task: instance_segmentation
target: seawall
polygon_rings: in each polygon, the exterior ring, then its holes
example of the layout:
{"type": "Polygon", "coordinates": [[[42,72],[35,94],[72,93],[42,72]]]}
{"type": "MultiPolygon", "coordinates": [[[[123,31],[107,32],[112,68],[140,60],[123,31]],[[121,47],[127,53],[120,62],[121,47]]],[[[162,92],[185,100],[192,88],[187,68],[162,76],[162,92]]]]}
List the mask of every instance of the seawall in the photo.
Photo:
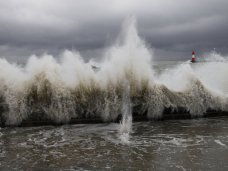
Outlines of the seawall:
{"type": "MultiPolygon", "coordinates": [[[[0,127],[9,127],[7,126],[13,127],[17,127],[15,126],[22,127],[29,127],[40,126],[55,125],[55,126],[67,124],[88,124],[107,123],[114,122],[119,123],[121,119],[122,115],[120,113],[116,119],[105,121],[102,118],[98,117],[77,118],[71,118],[70,121],[66,122],[56,122],[52,120],[47,118],[41,113],[33,113],[30,117],[22,121],[20,124],[16,125],[7,125],[5,122],[3,117],[1,117],[0,127]]],[[[142,114],[136,113],[133,110],[133,122],[152,121],[172,120],[183,119],[189,119],[207,117],[215,117],[228,116],[228,111],[221,111],[209,110],[205,113],[202,115],[191,115],[189,112],[185,111],[173,111],[169,108],[166,108],[163,113],[160,117],[152,118],[148,118],[146,114],[142,114]]]]}

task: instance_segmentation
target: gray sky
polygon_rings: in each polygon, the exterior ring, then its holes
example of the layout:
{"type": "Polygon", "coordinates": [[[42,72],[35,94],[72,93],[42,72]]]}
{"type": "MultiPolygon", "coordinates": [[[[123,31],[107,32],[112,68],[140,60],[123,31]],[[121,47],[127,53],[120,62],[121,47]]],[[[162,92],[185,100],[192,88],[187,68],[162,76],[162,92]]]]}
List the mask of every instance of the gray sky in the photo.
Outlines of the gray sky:
{"type": "Polygon", "coordinates": [[[0,0],[0,56],[8,58],[10,60],[19,61],[25,59],[32,54],[37,54],[48,53],[56,55],[66,48],[71,49],[72,46],[83,54],[87,58],[99,56],[104,48],[111,45],[115,40],[121,29],[121,24],[128,16],[133,15],[136,17],[139,34],[147,43],[149,47],[155,49],[155,55],[157,59],[186,59],[191,54],[191,50],[194,49],[200,54],[208,52],[215,48],[219,53],[228,54],[228,0],[129,0],[34,0],[0,0]]]}

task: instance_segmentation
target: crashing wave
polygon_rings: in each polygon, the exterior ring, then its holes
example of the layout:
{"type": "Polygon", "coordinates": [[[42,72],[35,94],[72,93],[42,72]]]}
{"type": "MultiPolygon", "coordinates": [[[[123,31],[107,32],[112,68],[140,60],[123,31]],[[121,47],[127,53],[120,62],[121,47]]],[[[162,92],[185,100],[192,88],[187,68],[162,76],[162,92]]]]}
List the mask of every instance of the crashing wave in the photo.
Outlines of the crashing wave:
{"type": "Polygon", "coordinates": [[[163,72],[159,76],[155,76],[155,72],[152,67],[152,56],[145,44],[139,37],[135,25],[135,21],[132,20],[125,25],[123,33],[114,46],[109,48],[106,53],[104,61],[99,64],[100,70],[94,70],[89,63],[84,62],[82,57],[76,52],[66,51],[62,54],[60,62],[50,55],[44,55],[41,57],[32,56],[24,67],[9,63],[4,59],[0,59],[0,120],[2,124],[9,125],[18,125],[24,120],[34,119],[35,120],[50,120],[57,123],[67,123],[73,118],[100,118],[104,121],[112,121],[117,119],[120,115],[123,109],[123,97],[126,91],[126,87],[129,87],[129,94],[133,115],[145,115],[149,118],[161,118],[165,110],[187,112],[194,116],[201,116],[209,110],[228,111],[228,94],[226,74],[228,73],[227,64],[218,62],[201,64],[195,67],[188,63],[184,63],[176,67],[163,72]],[[217,70],[212,75],[204,74],[207,72],[211,72],[217,70]]]}

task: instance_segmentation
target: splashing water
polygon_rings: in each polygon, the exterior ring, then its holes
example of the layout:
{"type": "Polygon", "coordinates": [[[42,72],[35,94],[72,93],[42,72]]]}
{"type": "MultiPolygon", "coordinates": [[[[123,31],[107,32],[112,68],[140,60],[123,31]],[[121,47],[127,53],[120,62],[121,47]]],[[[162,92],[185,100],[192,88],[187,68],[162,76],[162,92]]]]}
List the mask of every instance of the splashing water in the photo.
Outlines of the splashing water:
{"type": "Polygon", "coordinates": [[[7,125],[16,125],[27,119],[43,120],[48,119],[58,123],[67,123],[73,118],[101,118],[105,121],[111,121],[117,119],[120,114],[123,114],[123,118],[120,132],[130,132],[132,117],[124,113],[136,113],[139,115],[147,115],[148,118],[157,118],[162,117],[163,111],[167,108],[178,110],[180,107],[194,116],[201,116],[210,109],[222,111],[228,111],[228,83],[227,79],[228,67],[228,58],[217,55],[222,60],[196,64],[184,63],[162,72],[160,75],[155,76],[155,72],[152,68],[152,55],[142,39],[138,35],[134,18],[130,19],[124,25],[122,33],[116,43],[111,47],[106,50],[104,61],[99,63],[100,69],[95,72],[89,63],[84,62],[80,54],[76,52],[66,51],[61,54],[61,60],[57,62],[56,58],[50,55],[44,55],[41,57],[31,56],[25,66],[19,66],[15,64],[10,64],[6,59],[0,59],[0,123],[4,123],[7,125]],[[128,88],[124,86],[127,79],[128,88]],[[131,108],[134,112],[130,112],[131,108]]]}
{"type": "Polygon", "coordinates": [[[123,93],[122,112],[122,121],[120,123],[119,127],[119,131],[121,142],[125,144],[129,144],[130,142],[130,134],[132,130],[132,113],[130,97],[130,87],[128,81],[126,81],[124,87],[125,87],[124,89],[125,91],[123,93]]]}

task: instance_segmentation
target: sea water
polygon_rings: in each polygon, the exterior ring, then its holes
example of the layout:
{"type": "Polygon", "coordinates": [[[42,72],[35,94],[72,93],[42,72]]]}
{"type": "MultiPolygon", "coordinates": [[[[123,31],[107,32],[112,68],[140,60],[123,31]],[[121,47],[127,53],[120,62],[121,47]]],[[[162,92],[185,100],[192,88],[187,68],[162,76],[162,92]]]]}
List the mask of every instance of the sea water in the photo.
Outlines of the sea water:
{"type": "Polygon", "coordinates": [[[228,81],[227,77],[228,69],[228,57],[213,53],[209,54],[206,62],[193,64],[188,61],[167,61],[158,63],[158,61],[154,60],[153,52],[139,36],[135,24],[135,20],[132,19],[124,24],[121,34],[113,45],[105,50],[103,58],[97,65],[98,69],[93,69],[90,62],[85,62],[83,57],[78,52],[66,50],[57,57],[50,55],[37,56],[33,55],[27,61],[25,65],[21,65],[10,63],[5,58],[0,58],[0,121],[9,126],[14,125],[19,125],[24,120],[31,118],[35,120],[39,120],[39,118],[47,119],[57,123],[67,123],[73,118],[101,118],[104,122],[116,120],[123,111],[123,107],[125,103],[127,93],[130,108],[134,108],[138,114],[145,114],[150,119],[162,117],[164,109],[169,108],[175,110],[181,108],[188,112],[193,116],[201,116],[209,110],[213,110],[228,111],[228,81]]]}
{"type": "Polygon", "coordinates": [[[147,122],[141,122],[133,123],[129,139],[126,140],[119,137],[119,124],[112,123],[108,124],[72,125],[67,125],[56,127],[50,126],[42,127],[20,128],[4,128],[0,130],[0,170],[165,170],[228,170],[228,117],[220,118],[207,118],[187,120],[182,120],[147,122]]]}
{"type": "Polygon", "coordinates": [[[31,113],[43,113],[46,118],[58,123],[68,123],[71,118],[90,117],[101,117],[106,124],[80,125],[71,125],[23,128],[15,127],[0,128],[0,170],[227,170],[228,148],[228,117],[185,120],[144,122],[132,123],[132,110],[134,106],[140,105],[139,113],[147,113],[147,117],[152,119],[161,117],[165,108],[173,108],[182,107],[194,116],[203,116],[208,109],[228,111],[228,82],[227,78],[228,68],[227,57],[213,53],[209,54],[207,62],[192,64],[188,61],[155,61],[151,52],[144,41],[139,38],[134,20],[125,23],[120,37],[112,47],[108,48],[103,58],[102,62],[98,63],[99,70],[92,69],[91,64],[84,61],[82,56],[78,52],[66,51],[57,60],[53,55],[34,56],[30,57],[25,65],[13,64],[4,59],[0,59],[0,102],[1,108],[0,121],[9,126],[17,126],[24,120],[30,117],[31,113]],[[117,118],[119,114],[123,115],[120,123],[107,123],[117,118]]]}

